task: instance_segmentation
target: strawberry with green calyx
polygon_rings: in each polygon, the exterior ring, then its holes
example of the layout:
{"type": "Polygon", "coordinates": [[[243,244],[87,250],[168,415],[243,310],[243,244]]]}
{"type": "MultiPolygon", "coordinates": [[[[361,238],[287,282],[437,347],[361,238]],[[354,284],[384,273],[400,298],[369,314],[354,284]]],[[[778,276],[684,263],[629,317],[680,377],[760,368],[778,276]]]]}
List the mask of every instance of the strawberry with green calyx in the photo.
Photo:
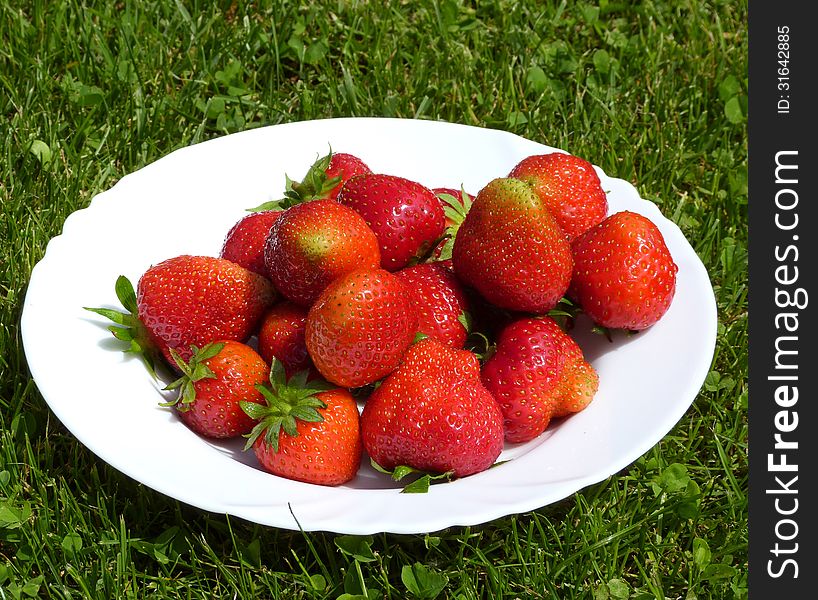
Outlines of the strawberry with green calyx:
{"type": "Polygon", "coordinates": [[[264,276],[268,276],[264,255],[265,244],[271,227],[282,212],[276,210],[260,211],[245,216],[235,223],[226,236],[219,256],[264,276]]]}
{"type": "Polygon", "coordinates": [[[419,322],[418,331],[427,336],[433,337],[450,346],[462,348],[468,334],[468,323],[466,314],[469,308],[465,293],[460,283],[451,271],[437,263],[427,263],[405,268],[394,273],[405,284],[418,315],[419,322]]]}
{"type": "Polygon", "coordinates": [[[359,268],[373,269],[379,266],[381,257],[377,238],[362,217],[351,208],[330,200],[316,200],[311,202],[294,206],[284,211],[271,228],[265,247],[265,260],[269,276],[278,291],[289,300],[308,308],[330,282],[342,275],[359,268]]]}
{"type": "Polygon", "coordinates": [[[456,275],[465,284],[474,288],[489,302],[498,307],[514,311],[542,314],[552,309],[565,294],[570,282],[573,265],[570,247],[562,230],[548,209],[528,184],[516,179],[500,178],[489,182],[477,195],[456,236],[452,251],[452,259],[456,275]]]}
{"type": "Polygon", "coordinates": [[[246,403],[241,406],[256,423],[248,437],[245,450],[252,448],[262,467],[269,472],[287,478],[310,483],[333,486],[340,485],[354,478],[360,465],[362,453],[359,417],[356,401],[347,390],[334,387],[322,381],[307,381],[308,375],[306,371],[299,372],[288,380],[281,362],[274,361],[269,373],[269,384],[257,386],[265,400],[262,404],[246,403]]]}
{"type": "Polygon", "coordinates": [[[585,359],[579,346],[549,317],[518,319],[506,327],[499,335],[494,353],[482,366],[482,382],[500,405],[504,420],[505,440],[515,443],[530,441],[545,431],[552,419],[580,411],[589,404],[598,388],[598,377],[594,369],[585,359]]]}
{"type": "Polygon", "coordinates": [[[362,435],[365,449],[371,458],[385,470],[403,466],[431,473],[451,473],[455,477],[463,477],[490,468],[503,449],[503,422],[499,406],[480,380],[480,367],[476,356],[469,351],[450,348],[432,338],[426,338],[411,346],[400,366],[387,376],[366,402],[361,418],[362,435]]]}
{"type": "Polygon", "coordinates": [[[622,211],[612,215],[573,241],[572,248],[575,264],[569,295],[579,303],[585,313],[599,326],[612,329],[643,330],[655,324],[668,310],[675,295],[677,267],[660,231],[650,219],[632,211],[622,211]]]}
{"type": "Polygon", "coordinates": [[[556,152],[547,154],[529,156],[521,160],[511,171],[507,177],[516,178],[529,183],[553,215],[570,240],[602,221],[607,215],[608,207],[606,194],[601,185],[600,180],[592,164],[581,158],[565,153],[556,152]]]}
{"type": "Polygon", "coordinates": [[[255,332],[258,323],[266,310],[276,298],[276,292],[268,279],[226,259],[206,256],[182,255],[168,259],[150,267],[139,279],[134,301],[133,288],[126,278],[120,276],[116,285],[117,295],[128,313],[118,317],[109,309],[88,309],[114,321],[118,325],[112,331],[116,337],[131,344],[128,351],[142,351],[148,363],[155,362],[155,357],[161,354],[169,365],[176,368],[176,363],[170,351],[174,348],[185,361],[191,357],[190,345],[201,347],[211,342],[222,339],[245,341],[255,332]]]}
{"type": "Polygon", "coordinates": [[[267,210],[282,210],[298,204],[320,199],[336,200],[341,188],[348,179],[357,175],[371,173],[371,169],[357,156],[346,153],[333,153],[330,149],[330,153],[318,159],[312,165],[301,182],[294,181],[285,175],[286,179],[284,198],[264,203],[251,211],[267,210]]]}
{"type": "Polygon", "coordinates": [[[420,260],[433,249],[443,235],[445,223],[445,215],[439,200],[430,189],[417,182],[393,175],[371,173],[356,176],[346,181],[338,196],[339,202],[356,210],[364,219],[378,238],[381,254],[381,267],[389,271],[395,271],[420,260]]]}
{"type": "Polygon", "coordinates": [[[360,269],[337,278],[324,290],[309,311],[306,324],[305,337],[309,353],[318,371],[329,381],[343,387],[355,388],[375,382],[390,373],[400,362],[418,330],[418,316],[405,285],[396,275],[382,269],[360,269]]]}
{"type": "Polygon", "coordinates": [[[452,249],[457,232],[471,207],[474,197],[463,189],[457,190],[453,188],[433,188],[432,190],[440,200],[444,211],[445,221],[444,239],[438,244],[432,254],[433,260],[442,261],[451,259],[452,249]]]}
{"type": "Polygon", "coordinates": [[[282,364],[288,376],[303,370],[314,368],[306,347],[305,336],[307,309],[291,302],[285,301],[277,304],[270,308],[262,319],[258,334],[258,351],[265,360],[271,365],[275,359],[282,364]]]}
{"type": "Polygon", "coordinates": [[[170,351],[182,376],[167,386],[165,390],[178,390],[176,399],[163,405],[174,407],[181,420],[196,433],[207,437],[223,439],[241,436],[250,432],[254,424],[241,407],[243,403],[254,404],[262,402],[262,393],[255,387],[267,381],[268,369],[267,363],[250,347],[242,343],[230,340],[220,340],[199,348],[192,346],[190,359],[186,362],[175,349],[170,351]]]}

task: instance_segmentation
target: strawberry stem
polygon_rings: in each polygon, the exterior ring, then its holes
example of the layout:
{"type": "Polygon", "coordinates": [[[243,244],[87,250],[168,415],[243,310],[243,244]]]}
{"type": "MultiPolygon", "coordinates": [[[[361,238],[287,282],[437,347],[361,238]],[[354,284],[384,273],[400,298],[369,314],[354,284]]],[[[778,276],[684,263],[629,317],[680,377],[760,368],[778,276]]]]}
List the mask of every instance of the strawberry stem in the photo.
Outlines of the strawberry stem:
{"type": "Polygon", "coordinates": [[[327,173],[333,154],[330,146],[329,154],[317,159],[311,166],[301,182],[293,180],[285,174],[285,190],[283,198],[266,202],[256,207],[247,210],[251,212],[258,212],[266,210],[283,210],[299,204],[326,197],[329,192],[343,180],[341,176],[327,178],[327,173]]]}

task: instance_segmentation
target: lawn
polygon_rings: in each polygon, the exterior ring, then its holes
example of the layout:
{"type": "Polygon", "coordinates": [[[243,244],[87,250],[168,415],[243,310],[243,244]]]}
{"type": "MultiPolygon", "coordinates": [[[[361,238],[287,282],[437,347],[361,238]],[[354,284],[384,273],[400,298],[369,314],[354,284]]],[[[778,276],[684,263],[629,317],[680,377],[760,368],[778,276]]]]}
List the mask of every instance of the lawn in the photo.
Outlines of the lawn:
{"type": "MultiPolygon", "coordinates": [[[[415,598],[719,598],[747,598],[747,580],[747,2],[574,2],[490,0],[472,3],[454,0],[259,2],[0,0],[0,571],[0,598],[415,598]],[[625,470],[556,504],[474,527],[456,527],[424,535],[343,536],[273,529],[192,508],[138,484],[89,452],[53,416],[28,373],[18,327],[29,274],[68,216],[125,175],[181,147],[252,127],[338,116],[380,116],[448,121],[502,129],[572,152],[629,181],[679,225],[708,269],[717,297],[720,325],[712,369],[692,407],[659,444],[625,470]]],[[[71,342],[54,330],[54,342],[71,352],[71,342]]],[[[134,235],[129,244],[150,244],[149,235],[134,235]]]]}

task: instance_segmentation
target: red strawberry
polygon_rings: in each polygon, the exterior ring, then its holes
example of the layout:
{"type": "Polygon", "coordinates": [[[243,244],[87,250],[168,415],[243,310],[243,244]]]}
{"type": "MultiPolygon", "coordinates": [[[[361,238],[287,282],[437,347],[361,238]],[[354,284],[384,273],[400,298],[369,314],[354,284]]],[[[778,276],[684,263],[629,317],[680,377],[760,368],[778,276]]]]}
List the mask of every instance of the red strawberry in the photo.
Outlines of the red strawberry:
{"type": "Polygon", "coordinates": [[[465,324],[468,308],[466,296],[460,283],[451,271],[439,263],[428,263],[405,268],[395,273],[404,283],[409,291],[411,300],[417,310],[419,322],[418,332],[429,337],[433,337],[449,346],[462,348],[468,334],[465,324]]]}
{"type": "Polygon", "coordinates": [[[213,257],[185,255],[169,259],[148,269],[140,279],[137,289],[138,317],[150,333],[153,341],[166,353],[173,347],[185,361],[189,358],[189,346],[194,344],[200,347],[216,339],[245,340],[253,334],[263,314],[275,299],[275,291],[267,279],[227,260],[213,257]]]}
{"type": "Polygon", "coordinates": [[[128,313],[105,309],[88,309],[112,320],[117,324],[110,328],[117,338],[130,343],[129,351],[142,352],[151,371],[157,356],[163,356],[169,364],[176,365],[170,350],[175,349],[184,361],[191,357],[191,344],[200,347],[217,340],[245,341],[254,333],[263,314],[276,298],[275,289],[268,279],[226,259],[204,256],[181,255],[164,261],[149,268],[139,280],[136,294],[127,278],[120,276],[116,283],[116,295],[128,313]]]}
{"type": "Polygon", "coordinates": [[[638,213],[623,211],[611,216],[575,240],[572,245],[575,267],[569,294],[578,301],[584,311],[599,325],[610,328],[620,328],[632,330],[643,330],[656,323],[667,311],[675,293],[677,266],[674,262],[661,233],[652,221],[638,213]]]}
{"type": "Polygon", "coordinates": [[[576,363],[573,371],[566,381],[566,390],[561,403],[554,411],[553,418],[564,417],[579,412],[588,406],[598,390],[599,384],[599,377],[592,365],[584,360],[576,363]]]}
{"type": "Polygon", "coordinates": [[[393,175],[369,174],[354,177],[346,182],[338,196],[338,201],[356,210],[373,230],[379,241],[381,254],[381,267],[390,271],[395,271],[422,257],[443,234],[445,218],[440,202],[432,191],[419,183],[393,175]]]}
{"type": "Polygon", "coordinates": [[[258,422],[251,432],[245,449],[252,447],[259,462],[264,469],[276,475],[304,482],[332,486],[340,485],[354,478],[360,465],[362,453],[359,412],[355,400],[346,389],[330,389],[322,382],[307,382],[307,372],[302,372],[286,380],[281,364],[275,363],[270,370],[270,386],[259,386],[267,404],[244,403],[242,406],[249,415],[258,422]]]}
{"type": "Polygon", "coordinates": [[[271,363],[276,359],[281,362],[288,376],[302,370],[309,369],[312,365],[306,346],[305,337],[305,328],[307,316],[307,309],[293,303],[285,301],[277,304],[270,308],[262,320],[258,335],[258,350],[266,362],[271,363]]]}
{"type": "Polygon", "coordinates": [[[502,416],[495,400],[481,384],[478,359],[472,352],[450,348],[431,338],[426,338],[413,345],[400,366],[382,382],[366,402],[361,418],[362,435],[365,449],[372,459],[383,469],[393,469],[398,466],[408,466],[418,470],[440,473],[451,472],[456,477],[463,477],[486,469],[494,463],[503,448],[503,433],[502,416]]]}
{"type": "Polygon", "coordinates": [[[563,416],[583,409],[590,402],[598,387],[598,378],[592,366],[586,362],[578,345],[549,317],[519,319],[508,326],[501,332],[497,342],[496,351],[483,367],[481,380],[500,405],[504,416],[505,438],[511,442],[526,442],[540,435],[548,426],[552,418],[563,416]]]}
{"type": "Polygon", "coordinates": [[[310,306],[326,286],[337,277],[358,268],[376,268],[380,263],[380,254],[377,238],[361,216],[350,208],[329,200],[316,200],[311,202],[294,206],[284,211],[272,227],[265,248],[265,259],[269,275],[277,289],[288,299],[303,306],[310,306]]]}
{"type": "Polygon", "coordinates": [[[264,257],[264,250],[267,237],[273,224],[282,212],[270,210],[252,213],[242,218],[229,230],[224,241],[220,256],[266,277],[267,273],[264,257]]]}
{"type": "Polygon", "coordinates": [[[551,212],[564,232],[572,239],[603,220],[608,213],[607,196],[601,186],[600,180],[591,163],[581,158],[563,153],[551,153],[549,154],[529,156],[521,161],[513,168],[508,177],[520,179],[530,184],[546,206],[551,212]]]}
{"type": "Polygon", "coordinates": [[[553,308],[565,293],[570,282],[573,263],[569,245],[563,232],[551,214],[529,185],[518,179],[494,179],[478,193],[457,234],[452,251],[452,258],[456,274],[464,283],[475,288],[490,302],[501,308],[536,313],[544,313],[553,308]]]}
{"type": "Polygon", "coordinates": [[[359,158],[351,154],[343,153],[336,153],[331,155],[331,159],[328,167],[326,170],[326,177],[331,181],[340,178],[340,181],[325,195],[329,199],[336,200],[342,187],[348,180],[357,175],[368,174],[372,172],[370,168],[359,158]]]}
{"type": "Polygon", "coordinates": [[[208,344],[199,350],[195,348],[189,361],[183,361],[176,352],[172,351],[178,367],[184,375],[168,386],[167,390],[179,390],[177,399],[167,405],[174,406],[181,420],[197,433],[212,438],[231,438],[249,433],[256,423],[241,409],[240,402],[261,403],[263,399],[256,386],[267,381],[269,369],[267,364],[255,350],[245,344],[229,340],[224,340],[208,344]]]}
{"type": "Polygon", "coordinates": [[[397,276],[382,269],[371,270],[361,269],[339,277],[325,289],[308,313],[305,336],[309,353],[318,371],[329,381],[343,387],[358,387],[374,382],[390,373],[399,363],[415,336],[418,325],[418,317],[405,286],[397,276]]]}
{"type": "Polygon", "coordinates": [[[313,163],[301,182],[294,181],[287,177],[284,198],[266,202],[250,210],[258,211],[265,210],[282,210],[298,204],[320,199],[336,200],[338,194],[345,181],[357,175],[371,173],[370,168],[359,158],[351,154],[330,152],[313,163]]]}

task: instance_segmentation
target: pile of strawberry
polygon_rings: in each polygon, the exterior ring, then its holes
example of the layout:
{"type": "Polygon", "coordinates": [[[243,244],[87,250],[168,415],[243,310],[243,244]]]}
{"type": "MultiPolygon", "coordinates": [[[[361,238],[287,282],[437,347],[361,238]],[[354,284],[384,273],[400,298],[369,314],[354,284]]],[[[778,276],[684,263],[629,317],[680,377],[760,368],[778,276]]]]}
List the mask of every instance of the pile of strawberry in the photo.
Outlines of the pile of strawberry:
{"type": "Polygon", "coordinates": [[[585,409],[599,388],[598,375],[565,329],[580,309],[600,327],[641,331],[660,320],[674,296],[677,268],[657,227],[644,216],[626,211],[609,215],[606,195],[590,162],[564,153],[529,156],[504,177],[491,180],[475,197],[454,188],[434,189],[395,175],[373,173],[361,158],[333,152],[315,162],[300,183],[287,179],[285,198],[260,206],[229,228],[219,257],[181,255],[152,266],[141,276],[136,291],[124,276],[116,281],[117,296],[127,311],[89,309],[113,320],[112,333],[144,356],[151,370],[161,362],[179,376],[168,387],[174,399],[168,404],[193,431],[212,438],[246,437],[261,466],[276,475],[323,485],[341,485],[356,476],[364,451],[377,469],[395,474],[409,471],[463,478],[491,467],[507,442],[526,442],[542,434],[552,421],[585,409]]]}

